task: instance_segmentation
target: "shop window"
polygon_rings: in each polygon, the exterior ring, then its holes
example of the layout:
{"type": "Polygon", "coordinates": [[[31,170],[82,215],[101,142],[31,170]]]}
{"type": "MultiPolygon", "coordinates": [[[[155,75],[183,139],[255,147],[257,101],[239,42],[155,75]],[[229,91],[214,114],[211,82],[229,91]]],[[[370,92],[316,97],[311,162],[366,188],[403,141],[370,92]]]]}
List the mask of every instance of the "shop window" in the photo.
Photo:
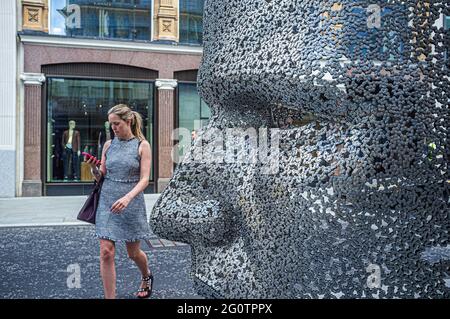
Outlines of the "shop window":
{"type": "Polygon", "coordinates": [[[198,93],[196,84],[192,83],[179,83],[178,89],[178,99],[179,103],[178,108],[179,119],[178,123],[179,127],[185,128],[191,131],[196,130],[207,124],[210,116],[210,112],[209,108],[206,104],[200,97],[198,93]]]}
{"type": "Polygon", "coordinates": [[[178,139],[178,154],[174,164],[177,164],[187,151],[184,147],[189,147],[192,143],[199,130],[207,125],[211,114],[209,107],[201,98],[198,93],[196,83],[178,83],[178,128],[180,128],[178,139]],[[185,138],[191,139],[188,141],[184,141],[185,138]]]}
{"type": "Polygon", "coordinates": [[[203,42],[203,18],[204,0],[180,0],[179,4],[180,20],[179,28],[180,38],[179,42],[189,44],[196,44],[201,45],[203,42]]]}
{"type": "Polygon", "coordinates": [[[151,40],[151,8],[152,0],[105,0],[101,1],[95,0],[50,0],[50,33],[74,37],[84,37],[107,38],[138,40],[151,40]]]}
{"type": "MultiPolygon", "coordinates": [[[[154,84],[149,82],[77,79],[49,77],[47,84],[47,106],[46,183],[65,182],[91,182],[92,178],[89,167],[84,161],[83,151],[90,153],[101,159],[102,150],[105,142],[115,137],[109,125],[107,112],[110,107],[120,103],[126,104],[141,114],[144,121],[144,134],[149,142],[153,146],[153,96],[154,84]]],[[[153,180],[153,164],[150,179],[153,180]]]]}

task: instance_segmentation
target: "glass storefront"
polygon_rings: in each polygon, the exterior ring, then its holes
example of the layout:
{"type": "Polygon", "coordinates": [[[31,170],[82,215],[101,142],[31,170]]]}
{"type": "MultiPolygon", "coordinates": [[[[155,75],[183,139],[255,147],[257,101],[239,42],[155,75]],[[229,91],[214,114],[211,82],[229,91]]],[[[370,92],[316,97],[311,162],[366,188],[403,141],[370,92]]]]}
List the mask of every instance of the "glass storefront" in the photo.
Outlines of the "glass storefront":
{"type": "MultiPolygon", "coordinates": [[[[108,140],[115,137],[109,125],[107,112],[110,107],[121,103],[126,104],[141,114],[144,121],[144,134],[149,142],[153,146],[154,92],[154,84],[150,82],[103,80],[75,79],[50,77],[47,80],[47,107],[46,176],[46,183],[68,182],[75,183],[91,182],[93,178],[81,152],[87,152],[101,159],[103,145],[108,140]]],[[[150,179],[153,180],[153,164],[150,179]]]]}
{"type": "Polygon", "coordinates": [[[189,131],[196,130],[206,125],[210,117],[210,112],[209,108],[205,102],[201,99],[197,91],[197,85],[194,83],[178,83],[178,127],[188,129],[189,131]]]}
{"type": "Polygon", "coordinates": [[[178,83],[178,98],[177,96],[178,104],[178,128],[183,129],[179,131],[178,140],[178,153],[175,157],[175,166],[185,154],[187,150],[185,146],[191,145],[193,137],[199,129],[207,125],[211,114],[209,107],[201,98],[198,93],[196,83],[178,83]],[[190,141],[185,141],[186,137],[190,141]]]}
{"type": "Polygon", "coordinates": [[[139,40],[151,40],[151,26],[152,16],[151,11],[152,0],[109,0],[105,1],[93,0],[50,0],[50,28],[49,33],[67,36],[80,37],[88,37],[139,40]]]}
{"type": "Polygon", "coordinates": [[[201,45],[203,42],[203,18],[204,0],[180,0],[179,5],[180,18],[179,33],[179,43],[196,44],[201,45]]]}

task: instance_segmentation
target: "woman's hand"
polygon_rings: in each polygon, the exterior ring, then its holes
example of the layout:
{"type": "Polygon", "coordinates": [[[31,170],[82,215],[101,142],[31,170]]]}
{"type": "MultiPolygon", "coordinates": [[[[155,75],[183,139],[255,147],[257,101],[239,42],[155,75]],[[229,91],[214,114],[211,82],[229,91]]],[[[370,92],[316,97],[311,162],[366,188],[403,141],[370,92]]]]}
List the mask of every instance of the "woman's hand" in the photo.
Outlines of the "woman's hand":
{"type": "Polygon", "coordinates": [[[111,208],[111,212],[115,214],[120,214],[128,205],[131,200],[128,196],[125,196],[121,198],[114,203],[111,208]]]}
{"type": "Polygon", "coordinates": [[[96,157],[92,156],[93,157],[84,156],[85,162],[90,165],[92,169],[96,169],[97,167],[96,162],[97,164],[98,159],[96,157]]]}

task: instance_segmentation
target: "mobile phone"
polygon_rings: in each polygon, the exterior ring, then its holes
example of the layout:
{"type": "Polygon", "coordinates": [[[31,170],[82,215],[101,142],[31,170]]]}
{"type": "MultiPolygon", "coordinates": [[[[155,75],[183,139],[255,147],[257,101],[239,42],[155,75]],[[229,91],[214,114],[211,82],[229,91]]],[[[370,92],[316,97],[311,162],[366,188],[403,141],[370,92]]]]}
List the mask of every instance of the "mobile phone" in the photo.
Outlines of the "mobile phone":
{"type": "MultiPolygon", "coordinates": [[[[88,157],[88,159],[93,158],[91,157],[95,157],[94,156],[86,152],[85,152],[80,153],[84,156],[88,157]]],[[[101,161],[99,160],[97,160],[95,164],[97,165],[101,165],[101,161]]]]}

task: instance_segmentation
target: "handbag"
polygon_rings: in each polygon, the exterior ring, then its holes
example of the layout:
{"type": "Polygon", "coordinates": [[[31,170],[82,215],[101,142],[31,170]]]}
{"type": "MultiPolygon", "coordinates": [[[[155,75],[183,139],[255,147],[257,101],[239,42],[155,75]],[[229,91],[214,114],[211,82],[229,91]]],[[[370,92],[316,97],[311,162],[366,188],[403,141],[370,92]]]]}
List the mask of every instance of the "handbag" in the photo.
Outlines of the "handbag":
{"type": "Polygon", "coordinates": [[[97,209],[100,196],[100,193],[104,178],[103,174],[99,182],[95,181],[94,182],[94,188],[91,193],[88,197],[85,203],[78,214],[77,219],[86,222],[93,224],[95,224],[96,212],[97,209]]]}

